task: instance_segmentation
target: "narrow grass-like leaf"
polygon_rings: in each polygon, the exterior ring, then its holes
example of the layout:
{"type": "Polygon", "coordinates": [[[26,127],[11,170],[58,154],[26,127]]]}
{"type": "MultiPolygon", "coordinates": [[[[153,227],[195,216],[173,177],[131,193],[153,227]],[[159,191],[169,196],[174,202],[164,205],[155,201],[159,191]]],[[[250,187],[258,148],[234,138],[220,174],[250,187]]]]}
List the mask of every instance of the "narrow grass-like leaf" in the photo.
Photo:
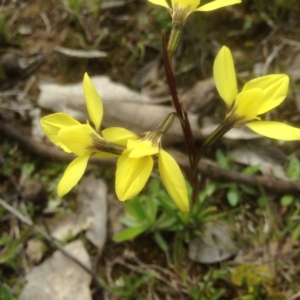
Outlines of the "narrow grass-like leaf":
{"type": "Polygon", "coordinates": [[[159,247],[165,252],[169,251],[168,250],[168,246],[165,240],[159,232],[155,232],[154,234],[154,238],[159,247]]]}
{"type": "Polygon", "coordinates": [[[129,228],[115,235],[114,234],[113,241],[117,242],[121,242],[133,239],[134,238],[146,231],[148,228],[148,226],[146,225],[141,225],[141,226],[129,228]]]}
{"type": "Polygon", "coordinates": [[[126,210],[128,214],[132,216],[138,220],[143,221],[148,220],[150,221],[144,207],[143,206],[140,200],[141,197],[135,197],[135,198],[126,202],[125,207],[126,210]]]}

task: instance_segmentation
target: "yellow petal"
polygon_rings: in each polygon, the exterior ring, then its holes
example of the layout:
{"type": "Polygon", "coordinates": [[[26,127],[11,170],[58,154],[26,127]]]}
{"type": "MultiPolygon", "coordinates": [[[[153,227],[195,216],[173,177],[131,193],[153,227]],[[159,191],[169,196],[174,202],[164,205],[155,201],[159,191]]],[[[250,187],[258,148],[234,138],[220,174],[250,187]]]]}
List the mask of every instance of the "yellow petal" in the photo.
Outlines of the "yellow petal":
{"type": "Polygon", "coordinates": [[[263,91],[260,89],[252,89],[239,93],[237,96],[236,101],[234,106],[235,112],[237,115],[243,119],[243,121],[247,121],[255,119],[259,108],[264,96],[263,91]]]}
{"type": "Polygon", "coordinates": [[[291,141],[294,140],[300,140],[300,129],[284,124],[284,123],[268,121],[256,121],[254,122],[250,122],[246,124],[247,127],[260,134],[267,137],[272,138],[279,140],[291,141]]]}
{"type": "Polygon", "coordinates": [[[258,111],[259,115],[264,113],[272,109],[280,104],[285,98],[288,92],[289,78],[286,74],[275,74],[273,75],[269,75],[261,77],[251,80],[244,85],[243,91],[254,88],[259,88],[263,90],[264,94],[264,98],[262,103],[258,111]]]}
{"type": "Polygon", "coordinates": [[[75,125],[79,125],[80,123],[67,114],[63,113],[54,113],[56,114],[51,114],[44,117],[40,120],[40,123],[42,128],[44,132],[51,142],[58,146],[59,146],[66,152],[71,152],[59,139],[57,135],[59,131],[63,128],[75,125]]]}
{"type": "Polygon", "coordinates": [[[85,171],[90,154],[89,153],[85,153],[85,154],[73,160],[69,165],[65,171],[63,176],[60,181],[57,189],[59,197],[63,197],[66,194],[76,185],[83,175],[84,171],[85,171]]]}
{"type": "Polygon", "coordinates": [[[223,7],[235,4],[237,4],[241,3],[241,0],[216,0],[214,1],[209,3],[198,8],[197,11],[210,11],[223,7]]]}
{"type": "Polygon", "coordinates": [[[123,201],[131,198],[137,195],[142,189],[145,185],[151,173],[153,166],[153,161],[152,157],[148,156],[140,158],[129,158],[130,150],[125,150],[119,158],[117,162],[116,179],[116,193],[119,199],[119,200],[123,201]]]}
{"type": "Polygon", "coordinates": [[[96,133],[93,128],[89,125],[85,124],[80,124],[82,125],[77,125],[65,128],[59,131],[58,136],[59,140],[75,154],[80,157],[87,149],[93,145],[93,136],[96,136],[96,133]]]}
{"type": "Polygon", "coordinates": [[[84,76],[83,82],[84,94],[86,102],[88,113],[97,131],[99,130],[103,115],[103,108],[101,99],[90,78],[86,72],[84,76]]]}
{"type": "Polygon", "coordinates": [[[199,6],[200,2],[200,0],[171,0],[173,8],[177,6],[179,8],[189,8],[190,11],[195,11],[198,6],[199,6]]]}
{"type": "Polygon", "coordinates": [[[161,177],[166,189],[173,200],[179,208],[183,211],[189,211],[189,203],[186,184],[180,168],[174,158],[165,151],[161,150],[158,157],[158,164],[159,170],[161,177]]]}
{"type": "Polygon", "coordinates": [[[123,128],[117,127],[109,127],[111,128],[104,129],[102,132],[104,138],[109,141],[113,143],[120,144],[118,145],[126,146],[129,139],[131,140],[135,140],[139,139],[139,136],[132,132],[123,128]]]}
{"type": "Polygon", "coordinates": [[[158,153],[159,151],[158,146],[153,146],[151,141],[147,140],[146,141],[140,140],[128,140],[127,147],[127,149],[131,151],[130,155],[128,156],[131,158],[137,158],[141,157],[150,156],[158,153]]]}
{"type": "Polygon", "coordinates": [[[213,70],[214,78],[216,85],[216,87],[221,97],[229,108],[237,96],[237,84],[235,71],[232,56],[230,51],[228,47],[223,46],[217,55],[214,63],[213,70]]]}
{"type": "Polygon", "coordinates": [[[150,2],[154,4],[159,5],[165,7],[169,9],[170,8],[167,2],[168,1],[162,0],[147,0],[150,2]]]}

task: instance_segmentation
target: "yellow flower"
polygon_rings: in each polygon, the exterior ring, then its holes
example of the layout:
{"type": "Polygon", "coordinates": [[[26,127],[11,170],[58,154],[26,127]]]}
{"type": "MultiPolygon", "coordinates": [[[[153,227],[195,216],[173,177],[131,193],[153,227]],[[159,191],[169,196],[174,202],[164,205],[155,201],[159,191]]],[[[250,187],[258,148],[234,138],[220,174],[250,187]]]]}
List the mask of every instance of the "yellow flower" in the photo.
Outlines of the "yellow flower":
{"type": "Polygon", "coordinates": [[[168,193],[179,208],[183,211],[189,211],[189,203],[186,184],[180,168],[173,157],[161,148],[161,134],[154,131],[147,134],[143,139],[137,140],[128,140],[127,148],[118,159],[116,175],[116,192],[118,197],[122,202],[137,195],[145,185],[151,173],[153,166],[153,155],[157,155],[159,171],[163,182],[168,193]]]}
{"type": "Polygon", "coordinates": [[[60,181],[57,190],[60,197],[64,196],[67,193],[76,185],[82,176],[86,168],[88,160],[91,156],[96,157],[111,157],[121,154],[125,148],[128,138],[133,139],[138,137],[136,135],[122,128],[109,128],[101,131],[100,127],[103,115],[103,108],[101,100],[92,82],[86,72],[83,81],[83,85],[88,113],[93,124],[94,128],[87,122],[87,124],[82,124],[67,114],[63,113],[57,113],[46,116],[41,119],[41,125],[47,137],[56,145],[61,147],[66,152],[73,153],[78,157],[73,160],[65,171],[63,176],[60,181]]]}
{"type": "Polygon", "coordinates": [[[238,125],[244,125],[256,132],[262,135],[279,140],[296,140],[300,139],[300,129],[279,122],[269,121],[261,121],[258,116],[278,106],[285,98],[288,91],[289,79],[287,75],[283,74],[274,74],[256,78],[247,82],[240,93],[238,93],[236,76],[232,56],[230,51],[227,47],[223,46],[216,57],[213,70],[216,87],[221,97],[225,102],[227,106],[227,114],[224,122],[229,129],[238,125]]]}
{"type": "Polygon", "coordinates": [[[173,23],[184,25],[188,16],[195,11],[211,11],[223,7],[235,4],[241,3],[241,0],[216,0],[202,6],[200,6],[201,0],[169,0],[171,1],[163,0],[149,0],[149,2],[162,6],[167,8],[170,13],[172,17],[173,23]]]}

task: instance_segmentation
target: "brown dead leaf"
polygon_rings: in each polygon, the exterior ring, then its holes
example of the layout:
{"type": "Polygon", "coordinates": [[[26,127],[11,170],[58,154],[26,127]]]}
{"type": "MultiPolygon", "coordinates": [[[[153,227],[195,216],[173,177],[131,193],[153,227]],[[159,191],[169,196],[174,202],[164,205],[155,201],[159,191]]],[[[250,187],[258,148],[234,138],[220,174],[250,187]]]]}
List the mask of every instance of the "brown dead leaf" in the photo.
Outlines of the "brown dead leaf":
{"type": "Polygon", "coordinates": [[[207,78],[209,79],[199,81],[190,89],[183,94],[180,98],[181,102],[185,108],[189,111],[194,113],[203,111],[204,107],[208,105],[213,103],[212,101],[215,95],[215,86],[214,79],[212,78],[207,78]]]}

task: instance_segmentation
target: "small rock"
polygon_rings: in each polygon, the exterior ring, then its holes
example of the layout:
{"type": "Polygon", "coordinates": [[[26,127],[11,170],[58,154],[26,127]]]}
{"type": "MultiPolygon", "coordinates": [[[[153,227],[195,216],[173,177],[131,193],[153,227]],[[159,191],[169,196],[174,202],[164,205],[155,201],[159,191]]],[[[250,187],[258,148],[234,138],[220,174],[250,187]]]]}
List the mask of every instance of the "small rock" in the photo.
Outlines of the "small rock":
{"type": "Polygon", "coordinates": [[[45,247],[44,243],[41,241],[32,239],[27,242],[27,246],[25,251],[28,258],[33,264],[36,264],[40,262],[43,256],[43,254],[45,247]]]}
{"type": "MultiPolygon", "coordinates": [[[[20,296],[19,300],[91,300],[92,298],[89,286],[91,282],[91,276],[77,264],[72,260],[59,251],[55,251],[52,256],[44,261],[41,265],[34,267],[32,271],[26,276],[27,282],[20,296]]],[[[91,263],[90,258],[83,244],[79,239],[65,246],[64,249],[83,264],[90,269],[91,267],[91,263]]]]}
{"type": "Polygon", "coordinates": [[[225,227],[215,222],[208,222],[203,225],[202,230],[203,236],[198,236],[191,240],[189,246],[189,250],[188,254],[190,259],[197,262],[208,264],[220,262],[225,260],[229,258],[237,252],[237,248],[231,238],[229,230],[225,227]]]}
{"type": "Polygon", "coordinates": [[[51,233],[51,236],[60,241],[63,241],[69,238],[74,237],[78,234],[84,230],[85,230],[91,226],[90,221],[82,218],[78,215],[74,213],[70,212],[66,212],[62,214],[53,218],[49,218],[44,222],[46,223],[48,228],[51,233]]]}
{"type": "Polygon", "coordinates": [[[79,208],[79,212],[80,218],[86,220],[90,225],[86,232],[86,236],[88,240],[96,246],[99,250],[100,253],[104,246],[106,240],[107,228],[107,187],[105,183],[102,179],[97,179],[92,174],[82,179],[80,186],[77,201],[79,208]]]}
{"type": "Polygon", "coordinates": [[[18,33],[22,35],[28,35],[32,34],[32,28],[29,26],[24,25],[20,27],[18,33]]]}

